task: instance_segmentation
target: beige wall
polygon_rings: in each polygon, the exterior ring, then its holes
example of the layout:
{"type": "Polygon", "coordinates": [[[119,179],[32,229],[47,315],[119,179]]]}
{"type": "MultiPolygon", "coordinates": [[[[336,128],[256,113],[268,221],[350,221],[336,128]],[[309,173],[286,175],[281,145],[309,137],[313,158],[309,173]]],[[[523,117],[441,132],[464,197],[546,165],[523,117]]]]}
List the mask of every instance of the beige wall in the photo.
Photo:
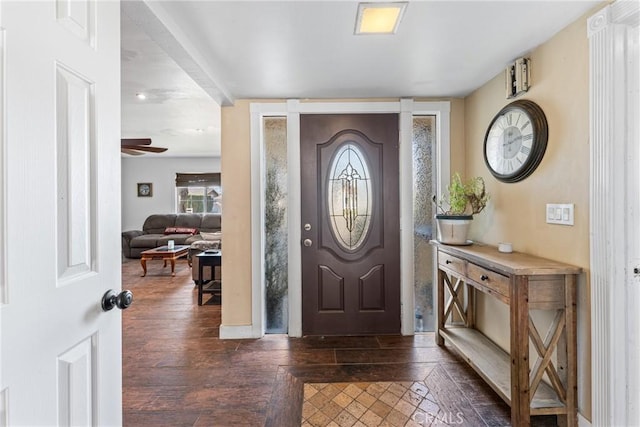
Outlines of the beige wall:
{"type": "Polygon", "coordinates": [[[465,122],[466,118],[465,113],[465,99],[451,99],[450,130],[450,158],[450,169],[452,172],[457,171],[464,171],[466,165],[465,140],[465,122]]]}
{"type": "Polygon", "coordinates": [[[223,299],[222,324],[230,326],[251,324],[251,224],[250,211],[251,205],[250,194],[250,124],[249,101],[242,100],[236,102],[234,107],[222,107],[221,153],[223,153],[221,165],[222,185],[224,189],[224,206],[222,216],[224,243],[224,253],[222,275],[222,281],[226,284],[223,299]]]}
{"type": "MultiPolygon", "coordinates": [[[[521,97],[536,102],[545,112],[549,127],[549,137],[547,149],[541,164],[531,176],[518,183],[508,184],[499,182],[490,175],[484,163],[483,154],[483,140],[489,122],[500,109],[512,100],[505,100],[504,79],[502,73],[465,99],[465,143],[466,163],[465,176],[482,176],[492,197],[489,208],[473,220],[472,239],[495,245],[500,242],[512,242],[515,250],[533,254],[583,267],[585,271],[578,281],[578,390],[580,411],[585,418],[591,419],[590,344],[590,293],[588,280],[589,260],[589,117],[588,42],[586,35],[586,18],[591,12],[530,53],[532,88],[521,97]],[[575,226],[550,225],[545,222],[545,203],[575,203],[575,226]]],[[[509,347],[508,325],[509,321],[507,307],[488,297],[478,302],[478,326],[505,349],[509,347]]],[[[545,324],[549,323],[551,315],[540,313],[535,319],[545,324]]]]}

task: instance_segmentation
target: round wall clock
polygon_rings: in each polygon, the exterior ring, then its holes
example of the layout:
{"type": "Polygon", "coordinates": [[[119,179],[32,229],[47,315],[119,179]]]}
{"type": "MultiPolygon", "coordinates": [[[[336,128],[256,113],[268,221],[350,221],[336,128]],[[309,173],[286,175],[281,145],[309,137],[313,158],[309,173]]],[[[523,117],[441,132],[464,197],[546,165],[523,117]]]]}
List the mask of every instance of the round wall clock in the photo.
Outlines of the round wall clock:
{"type": "Polygon", "coordinates": [[[137,185],[138,197],[151,197],[152,195],[152,184],[150,183],[138,183],[137,185]]]}
{"type": "Polygon", "coordinates": [[[489,170],[495,178],[503,182],[511,183],[520,181],[526,178],[538,167],[545,153],[548,137],[548,124],[543,111],[537,104],[529,100],[517,100],[507,105],[493,118],[487,130],[484,141],[484,160],[489,170]]]}

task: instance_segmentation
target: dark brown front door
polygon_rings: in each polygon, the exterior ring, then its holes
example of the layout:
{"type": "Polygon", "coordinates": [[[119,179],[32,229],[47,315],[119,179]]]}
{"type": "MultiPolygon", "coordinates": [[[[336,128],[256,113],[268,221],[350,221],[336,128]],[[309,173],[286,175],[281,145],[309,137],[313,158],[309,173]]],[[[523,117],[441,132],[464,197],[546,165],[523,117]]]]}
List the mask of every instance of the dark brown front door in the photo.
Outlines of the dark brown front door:
{"type": "Polygon", "coordinates": [[[303,335],[339,335],[388,334],[400,332],[400,306],[399,191],[398,178],[399,118],[397,114],[361,114],[357,115],[301,115],[300,124],[301,148],[302,280],[303,335]]]}

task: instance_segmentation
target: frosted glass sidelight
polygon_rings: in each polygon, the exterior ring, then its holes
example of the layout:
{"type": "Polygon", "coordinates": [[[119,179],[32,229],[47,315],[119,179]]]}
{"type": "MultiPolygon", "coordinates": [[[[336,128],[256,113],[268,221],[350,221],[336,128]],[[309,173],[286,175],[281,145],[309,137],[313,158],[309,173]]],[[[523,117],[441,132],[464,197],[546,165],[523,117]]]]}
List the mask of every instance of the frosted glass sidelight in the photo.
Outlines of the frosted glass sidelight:
{"type": "Polygon", "coordinates": [[[266,175],[265,179],[264,210],[265,234],[264,238],[265,246],[265,258],[264,263],[266,306],[266,333],[288,333],[288,327],[288,258],[287,191],[287,122],[285,117],[265,117],[263,122],[266,175]]]}
{"type": "Polygon", "coordinates": [[[339,148],[335,153],[329,169],[327,191],[329,222],[334,236],[339,245],[345,250],[351,252],[357,250],[366,238],[371,224],[372,200],[372,192],[369,166],[365,156],[356,144],[352,142],[347,142],[339,148]]]}
{"type": "Polygon", "coordinates": [[[414,116],[413,121],[412,147],[413,167],[413,204],[414,226],[414,291],[416,315],[415,332],[434,331],[434,295],[433,281],[434,269],[431,248],[428,242],[432,239],[434,227],[434,207],[431,199],[435,191],[435,168],[434,164],[435,124],[435,116],[414,116]]]}

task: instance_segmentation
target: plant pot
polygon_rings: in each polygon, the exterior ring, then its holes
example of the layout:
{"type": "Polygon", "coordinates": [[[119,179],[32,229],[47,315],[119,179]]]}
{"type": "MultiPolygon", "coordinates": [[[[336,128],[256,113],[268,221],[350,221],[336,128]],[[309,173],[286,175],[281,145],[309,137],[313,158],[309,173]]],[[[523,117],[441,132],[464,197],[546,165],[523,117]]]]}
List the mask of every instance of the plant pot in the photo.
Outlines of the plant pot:
{"type": "Polygon", "coordinates": [[[472,215],[436,215],[437,231],[437,239],[440,243],[455,245],[464,245],[468,243],[467,237],[470,224],[473,217],[472,215]]]}

